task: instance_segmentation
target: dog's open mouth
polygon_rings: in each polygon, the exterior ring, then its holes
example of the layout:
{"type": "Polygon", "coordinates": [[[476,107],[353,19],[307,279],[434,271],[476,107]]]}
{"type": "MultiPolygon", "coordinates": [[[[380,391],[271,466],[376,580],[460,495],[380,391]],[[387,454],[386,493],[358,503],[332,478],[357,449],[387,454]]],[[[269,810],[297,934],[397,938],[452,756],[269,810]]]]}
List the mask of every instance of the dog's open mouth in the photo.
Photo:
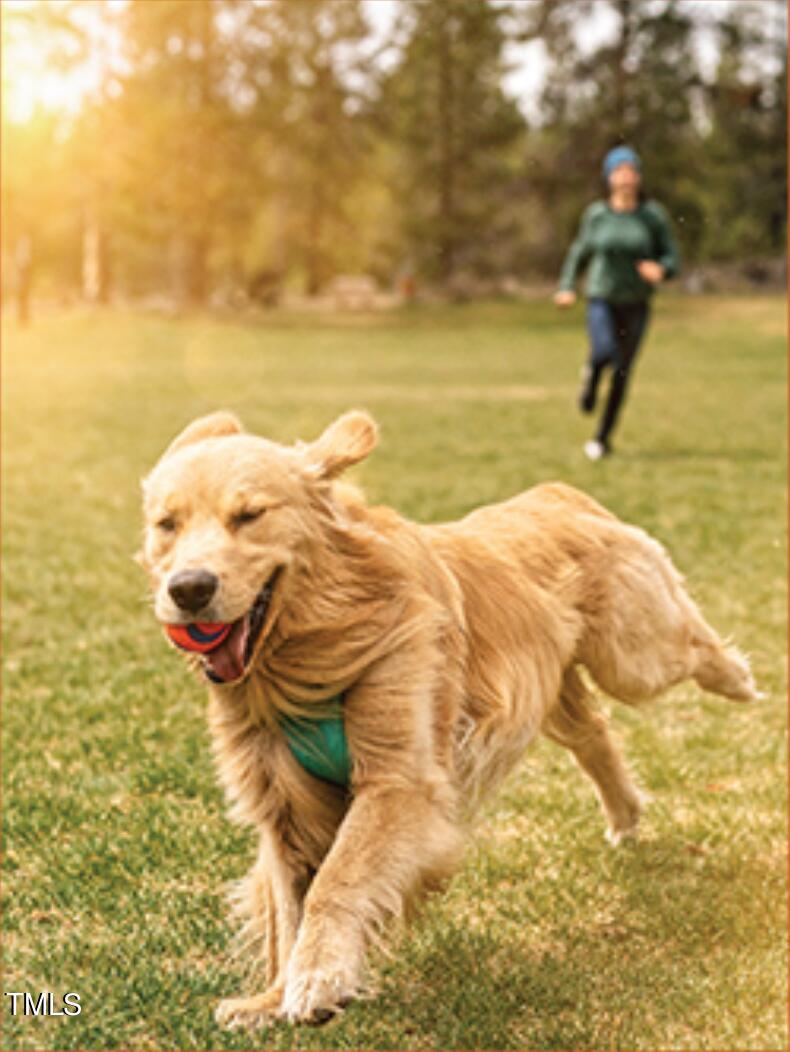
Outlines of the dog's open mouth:
{"type": "Polygon", "coordinates": [[[252,661],[268,620],[272,600],[280,570],[276,570],[263,587],[250,608],[243,616],[229,625],[200,623],[184,626],[167,627],[168,635],[180,648],[196,653],[200,658],[207,677],[217,683],[230,683],[243,677],[252,661]],[[214,633],[220,640],[216,646],[207,641],[214,633]]]}

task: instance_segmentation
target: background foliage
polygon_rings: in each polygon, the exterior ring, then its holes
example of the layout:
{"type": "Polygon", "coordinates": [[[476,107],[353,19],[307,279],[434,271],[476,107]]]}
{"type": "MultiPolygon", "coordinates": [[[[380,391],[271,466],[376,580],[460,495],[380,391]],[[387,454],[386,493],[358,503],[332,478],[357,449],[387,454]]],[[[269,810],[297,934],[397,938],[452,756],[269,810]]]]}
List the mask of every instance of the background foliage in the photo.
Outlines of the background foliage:
{"type": "Polygon", "coordinates": [[[786,6],[779,0],[692,4],[685,0],[482,0],[402,1],[384,38],[374,30],[371,5],[355,0],[19,0],[4,6],[3,245],[9,282],[20,254],[32,256],[39,288],[65,293],[82,290],[95,300],[162,292],[187,304],[210,298],[274,300],[283,287],[316,293],[337,273],[368,272],[387,285],[407,276],[447,288],[462,281],[553,278],[583,206],[600,191],[600,160],[611,144],[628,139],[643,153],[649,188],[671,210],[687,261],[777,258],[784,251],[786,212],[786,6]],[[77,105],[19,107],[30,56],[86,84],[77,105]],[[504,88],[516,54],[526,63],[537,47],[544,58],[544,83],[528,118],[504,88]],[[593,17],[614,27],[602,43],[587,37],[593,17]]]}

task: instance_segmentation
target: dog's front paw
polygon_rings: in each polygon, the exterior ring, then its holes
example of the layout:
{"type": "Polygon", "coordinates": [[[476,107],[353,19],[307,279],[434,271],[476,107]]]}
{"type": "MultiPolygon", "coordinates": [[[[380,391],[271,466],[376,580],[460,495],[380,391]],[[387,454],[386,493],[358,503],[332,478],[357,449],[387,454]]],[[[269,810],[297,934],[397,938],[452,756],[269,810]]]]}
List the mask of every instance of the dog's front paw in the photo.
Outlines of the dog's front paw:
{"type": "Polygon", "coordinates": [[[319,1025],[325,1023],[357,996],[358,990],[352,976],[341,969],[316,969],[292,975],[287,981],[280,1011],[281,1016],[292,1023],[301,1022],[319,1025]]]}
{"type": "Polygon", "coordinates": [[[229,998],[220,1002],[215,1011],[215,1019],[218,1025],[227,1029],[240,1029],[255,1030],[270,1024],[279,1016],[283,995],[282,987],[274,987],[262,994],[249,997],[229,998]]]}
{"type": "Polygon", "coordinates": [[[638,828],[635,824],[633,827],[626,829],[618,829],[608,828],[605,832],[605,838],[610,845],[615,848],[621,846],[625,840],[637,841],[638,837],[638,828]]]}
{"type": "Polygon", "coordinates": [[[614,848],[620,845],[626,840],[636,840],[638,836],[639,821],[644,808],[650,801],[649,795],[641,790],[632,787],[630,792],[622,796],[616,808],[607,808],[608,827],[605,834],[607,840],[614,848]]]}

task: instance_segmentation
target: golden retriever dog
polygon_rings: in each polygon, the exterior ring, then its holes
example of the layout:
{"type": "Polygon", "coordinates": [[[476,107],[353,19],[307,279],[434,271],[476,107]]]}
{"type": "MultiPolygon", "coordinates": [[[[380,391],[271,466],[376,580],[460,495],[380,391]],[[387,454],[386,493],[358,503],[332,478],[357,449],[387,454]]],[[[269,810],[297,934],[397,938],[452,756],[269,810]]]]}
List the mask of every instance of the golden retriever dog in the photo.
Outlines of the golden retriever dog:
{"type": "Polygon", "coordinates": [[[145,540],[140,559],[152,585],[156,617],[164,626],[220,626],[228,634],[217,648],[189,658],[209,683],[209,721],[218,773],[235,818],[254,827],[260,837],[257,859],[239,891],[238,905],[267,978],[263,992],[221,1002],[216,1015],[222,1025],[256,1027],[274,1018],[321,1023],[364,990],[365,951],[425,892],[442,886],[460,862],[464,827],[480,802],[518,762],[530,741],[540,732],[569,749],[599,795],[612,843],[636,831],[641,799],[601,715],[592,708],[592,684],[616,700],[638,704],[691,677],[702,689],[741,701],[757,696],[747,661],[706,623],[661,544],[566,484],[545,484],[450,523],[417,525],[388,508],[368,507],[361,493],[338,477],[377,446],[377,427],[368,414],[354,410],[340,417],[315,441],[287,447],[244,432],[235,417],[222,411],[193,422],[170,446],[144,482],[145,540]],[[309,765],[339,727],[347,774],[309,765]]]}

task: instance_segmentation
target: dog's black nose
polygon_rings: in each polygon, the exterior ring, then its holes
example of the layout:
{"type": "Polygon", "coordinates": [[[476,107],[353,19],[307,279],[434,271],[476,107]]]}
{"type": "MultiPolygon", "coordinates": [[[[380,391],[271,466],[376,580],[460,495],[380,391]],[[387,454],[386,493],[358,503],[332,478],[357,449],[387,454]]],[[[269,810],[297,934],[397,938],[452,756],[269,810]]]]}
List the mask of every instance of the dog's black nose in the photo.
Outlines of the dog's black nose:
{"type": "Polygon", "coordinates": [[[173,575],[168,584],[168,592],[179,608],[191,613],[197,613],[211,601],[218,587],[219,579],[214,573],[201,569],[181,571],[173,575]]]}

